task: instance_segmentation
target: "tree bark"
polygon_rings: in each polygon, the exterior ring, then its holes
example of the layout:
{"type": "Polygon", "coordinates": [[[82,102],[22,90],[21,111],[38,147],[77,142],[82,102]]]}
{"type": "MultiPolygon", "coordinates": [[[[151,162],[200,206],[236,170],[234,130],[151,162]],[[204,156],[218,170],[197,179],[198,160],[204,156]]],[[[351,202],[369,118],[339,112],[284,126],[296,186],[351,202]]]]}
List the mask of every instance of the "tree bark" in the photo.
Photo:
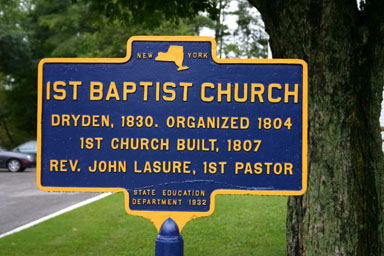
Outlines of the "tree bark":
{"type": "Polygon", "coordinates": [[[360,11],[355,1],[331,0],[249,0],[261,13],[270,37],[270,43],[274,58],[299,58],[307,61],[309,68],[309,107],[308,190],[302,197],[289,197],[287,221],[287,250],[289,255],[384,255],[383,238],[383,158],[379,120],[384,80],[384,1],[367,1],[360,11]]]}

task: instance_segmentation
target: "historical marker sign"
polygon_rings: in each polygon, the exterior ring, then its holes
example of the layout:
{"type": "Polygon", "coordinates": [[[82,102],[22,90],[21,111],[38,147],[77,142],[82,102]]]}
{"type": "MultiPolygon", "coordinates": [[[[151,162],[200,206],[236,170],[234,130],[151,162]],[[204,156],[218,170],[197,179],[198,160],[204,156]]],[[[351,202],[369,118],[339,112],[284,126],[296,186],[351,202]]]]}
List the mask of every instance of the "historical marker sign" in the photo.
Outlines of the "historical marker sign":
{"type": "Polygon", "coordinates": [[[41,190],[54,191],[125,192],[126,212],[151,219],[158,228],[167,217],[172,217],[181,229],[188,220],[196,217],[209,215],[214,211],[215,194],[301,195],[307,189],[307,65],[303,60],[217,59],[216,54],[216,44],[213,39],[204,37],[132,37],[127,43],[127,57],[119,59],[55,58],[42,60],[39,66],[38,143],[37,183],[41,190]]]}

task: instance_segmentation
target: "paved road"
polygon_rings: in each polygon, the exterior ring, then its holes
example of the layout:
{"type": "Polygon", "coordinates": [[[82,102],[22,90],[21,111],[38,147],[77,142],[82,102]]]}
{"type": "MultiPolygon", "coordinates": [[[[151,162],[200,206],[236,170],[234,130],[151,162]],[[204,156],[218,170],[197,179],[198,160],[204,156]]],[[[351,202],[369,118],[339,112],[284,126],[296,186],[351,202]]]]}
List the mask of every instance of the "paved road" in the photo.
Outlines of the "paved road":
{"type": "Polygon", "coordinates": [[[45,192],[38,189],[36,185],[36,171],[33,167],[24,171],[25,172],[11,173],[4,169],[0,169],[0,235],[18,227],[33,221],[77,203],[98,195],[97,193],[71,193],[45,192]]]}

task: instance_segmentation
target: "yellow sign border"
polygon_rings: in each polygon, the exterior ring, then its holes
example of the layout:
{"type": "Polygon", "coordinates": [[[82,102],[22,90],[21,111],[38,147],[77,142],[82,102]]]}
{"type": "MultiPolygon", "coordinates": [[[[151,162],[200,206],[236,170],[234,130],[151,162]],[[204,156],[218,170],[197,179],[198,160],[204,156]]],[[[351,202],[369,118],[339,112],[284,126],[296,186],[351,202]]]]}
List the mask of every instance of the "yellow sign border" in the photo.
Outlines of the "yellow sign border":
{"type": "Polygon", "coordinates": [[[38,68],[38,82],[37,137],[37,152],[36,179],[38,188],[44,191],[71,192],[123,192],[125,196],[125,208],[128,214],[139,216],[146,218],[153,222],[159,232],[162,223],[169,217],[175,221],[181,231],[187,222],[195,218],[208,216],[214,213],[215,205],[215,196],[221,194],[252,195],[271,195],[294,196],[299,196],[304,194],[307,188],[307,177],[308,123],[308,70],[306,61],[298,59],[221,59],[216,56],[216,42],[213,38],[196,36],[132,36],[127,43],[127,55],[123,58],[47,58],[40,61],[38,68]],[[210,203],[210,210],[207,212],[185,212],[163,211],[141,211],[131,210],[129,206],[129,194],[124,188],[90,188],[68,187],[45,187],[41,185],[41,171],[42,121],[43,85],[43,67],[45,63],[124,63],[129,61],[131,57],[132,44],[136,41],[151,41],[180,42],[211,42],[211,52],[213,61],[220,64],[280,64],[292,64],[301,65],[303,69],[303,79],[302,83],[303,87],[302,110],[303,108],[302,119],[303,126],[302,129],[302,189],[299,191],[270,191],[216,190],[211,194],[210,203]]]}

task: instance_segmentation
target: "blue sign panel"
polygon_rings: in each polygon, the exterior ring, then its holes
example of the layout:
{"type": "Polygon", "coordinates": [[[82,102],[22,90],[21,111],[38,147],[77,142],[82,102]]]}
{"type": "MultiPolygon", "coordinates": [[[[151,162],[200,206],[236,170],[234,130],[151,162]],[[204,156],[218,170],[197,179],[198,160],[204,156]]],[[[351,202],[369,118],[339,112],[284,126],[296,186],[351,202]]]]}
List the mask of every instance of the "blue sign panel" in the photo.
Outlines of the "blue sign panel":
{"type": "Polygon", "coordinates": [[[126,208],[129,213],[149,217],[158,213],[163,216],[205,216],[213,212],[215,194],[301,195],[305,192],[307,181],[307,67],[305,62],[300,60],[245,60],[217,59],[215,40],[203,37],[133,37],[128,41],[126,58],[117,59],[43,59],[39,66],[38,151],[37,182],[41,189],[51,191],[123,191],[126,195],[126,208]]]}

